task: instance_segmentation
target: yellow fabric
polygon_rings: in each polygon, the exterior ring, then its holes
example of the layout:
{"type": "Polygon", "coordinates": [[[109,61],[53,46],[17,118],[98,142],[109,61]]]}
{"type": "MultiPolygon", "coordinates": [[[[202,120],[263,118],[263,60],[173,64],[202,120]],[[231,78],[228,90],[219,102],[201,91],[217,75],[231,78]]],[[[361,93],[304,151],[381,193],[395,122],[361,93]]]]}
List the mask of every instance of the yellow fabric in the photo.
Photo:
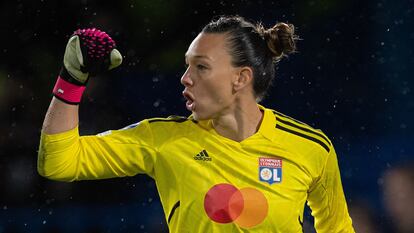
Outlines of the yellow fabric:
{"type": "MultiPolygon", "coordinates": [[[[354,232],[343,192],[336,154],[331,142],[323,133],[275,111],[260,106],[265,115],[257,133],[241,142],[236,142],[221,136],[214,129],[209,122],[196,122],[191,119],[173,118],[157,118],[144,120],[135,125],[119,130],[108,131],[94,136],[79,136],[77,128],[60,134],[50,135],[42,134],[40,144],[38,162],[38,171],[42,176],[56,180],[68,181],[128,176],[144,173],[154,178],[171,232],[273,232],[302,232],[302,226],[304,206],[307,200],[315,220],[316,232],[354,232]],[[223,222],[213,221],[208,212],[207,192],[219,184],[231,185],[242,192],[242,212],[232,211],[231,221],[223,222]],[[281,160],[281,182],[261,182],[259,161],[260,157],[281,160]],[[255,200],[248,200],[248,195],[264,195],[265,204],[258,207],[265,217],[257,223],[253,221],[261,216],[253,211],[255,200]]],[[[231,205],[232,210],[239,208],[231,205]]],[[[222,213],[227,213],[225,208],[222,213]]]]}

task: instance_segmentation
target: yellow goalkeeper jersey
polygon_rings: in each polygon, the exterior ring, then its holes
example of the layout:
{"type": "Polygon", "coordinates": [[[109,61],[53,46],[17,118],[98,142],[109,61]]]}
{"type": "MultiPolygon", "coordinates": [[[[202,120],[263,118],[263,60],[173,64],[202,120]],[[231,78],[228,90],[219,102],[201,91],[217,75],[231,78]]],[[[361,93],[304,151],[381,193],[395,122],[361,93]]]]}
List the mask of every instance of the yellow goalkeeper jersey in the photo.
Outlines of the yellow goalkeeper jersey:
{"type": "Polygon", "coordinates": [[[50,179],[66,181],[101,179],[115,177],[131,176],[142,173],[147,174],[155,180],[170,232],[176,233],[237,232],[283,233],[302,232],[304,206],[307,200],[315,220],[315,227],[318,233],[354,232],[343,192],[336,154],[331,142],[322,132],[273,110],[259,106],[264,114],[259,130],[253,135],[239,143],[217,134],[209,121],[195,121],[191,118],[174,117],[148,119],[119,130],[114,130],[91,136],[79,136],[78,128],[62,133],[49,135],[42,133],[38,158],[38,170],[41,175],[50,179]]]}

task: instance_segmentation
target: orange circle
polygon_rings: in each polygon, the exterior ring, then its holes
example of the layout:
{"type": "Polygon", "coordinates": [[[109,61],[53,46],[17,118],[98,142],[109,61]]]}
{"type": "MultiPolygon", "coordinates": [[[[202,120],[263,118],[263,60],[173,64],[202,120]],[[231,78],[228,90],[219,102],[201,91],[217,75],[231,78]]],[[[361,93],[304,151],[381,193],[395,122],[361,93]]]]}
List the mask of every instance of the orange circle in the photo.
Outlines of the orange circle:
{"type": "MultiPolygon", "coordinates": [[[[246,228],[250,228],[255,226],[261,223],[266,217],[268,213],[268,203],[266,198],[259,190],[252,188],[243,188],[238,191],[243,195],[234,195],[230,198],[229,203],[230,210],[232,210],[232,207],[236,207],[242,203],[243,203],[243,209],[241,213],[234,211],[230,211],[229,213],[232,219],[236,219],[233,221],[241,227],[246,228]]],[[[237,207],[233,209],[238,209],[237,207]]]]}

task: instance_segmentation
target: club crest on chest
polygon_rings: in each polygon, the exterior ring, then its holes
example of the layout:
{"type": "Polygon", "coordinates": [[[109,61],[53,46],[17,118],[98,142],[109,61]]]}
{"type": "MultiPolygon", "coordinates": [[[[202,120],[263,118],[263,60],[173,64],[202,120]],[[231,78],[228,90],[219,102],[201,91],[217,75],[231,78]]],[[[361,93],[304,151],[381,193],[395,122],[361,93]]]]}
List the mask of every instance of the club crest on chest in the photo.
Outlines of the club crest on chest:
{"type": "Polygon", "coordinates": [[[258,162],[259,164],[258,168],[259,167],[258,171],[259,175],[259,179],[260,181],[269,183],[270,185],[274,183],[281,183],[282,181],[282,160],[277,158],[272,158],[260,157],[258,162]]]}

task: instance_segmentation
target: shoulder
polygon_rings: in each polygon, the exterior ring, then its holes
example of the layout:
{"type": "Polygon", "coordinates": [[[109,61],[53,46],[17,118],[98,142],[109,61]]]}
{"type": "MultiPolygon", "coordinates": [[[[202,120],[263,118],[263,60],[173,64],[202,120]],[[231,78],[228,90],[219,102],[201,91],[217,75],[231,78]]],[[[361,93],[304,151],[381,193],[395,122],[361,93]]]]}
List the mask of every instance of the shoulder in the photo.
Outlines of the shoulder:
{"type": "Polygon", "coordinates": [[[192,117],[191,116],[189,117],[179,116],[173,115],[165,118],[161,117],[151,118],[147,119],[147,120],[149,124],[158,123],[167,123],[176,124],[183,123],[188,121],[192,121],[192,117]]]}
{"type": "Polygon", "coordinates": [[[299,140],[303,141],[307,144],[312,147],[318,147],[327,153],[329,153],[332,149],[332,143],[328,137],[328,136],[323,133],[320,129],[316,129],[292,117],[286,115],[275,110],[270,109],[273,113],[275,117],[276,121],[275,127],[278,132],[286,135],[293,140],[299,140]]]}
{"type": "Polygon", "coordinates": [[[145,119],[135,123],[129,125],[116,131],[123,133],[130,133],[134,134],[138,132],[156,131],[160,130],[166,133],[173,131],[171,130],[176,130],[183,127],[179,127],[180,125],[193,124],[198,123],[193,120],[193,117],[173,116],[167,117],[158,117],[145,119]]]}
{"type": "Polygon", "coordinates": [[[161,117],[151,118],[145,119],[133,124],[127,126],[118,130],[114,130],[109,132],[110,133],[105,132],[101,135],[117,135],[124,138],[128,137],[136,141],[142,141],[142,140],[150,142],[150,144],[155,145],[160,145],[170,141],[173,141],[179,138],[185,137],[187,135],[191,132],[196,131],[195,129],[197,124],[192,117],[172,116],[167,117],[161,117]]]}
{"type": "Polygon", "coordinates": [[[185,133],[192,129],[198,124],[192,117],[192,116],[187,117],[183,116],[179,116],[173,115],[174,116],[165,117],[161,117],[151,118],[144,120],[150,130],[154,132],[161,132],[164,134],[168,135],[172,133],[176,135],[176,134],[185,133]]]}

